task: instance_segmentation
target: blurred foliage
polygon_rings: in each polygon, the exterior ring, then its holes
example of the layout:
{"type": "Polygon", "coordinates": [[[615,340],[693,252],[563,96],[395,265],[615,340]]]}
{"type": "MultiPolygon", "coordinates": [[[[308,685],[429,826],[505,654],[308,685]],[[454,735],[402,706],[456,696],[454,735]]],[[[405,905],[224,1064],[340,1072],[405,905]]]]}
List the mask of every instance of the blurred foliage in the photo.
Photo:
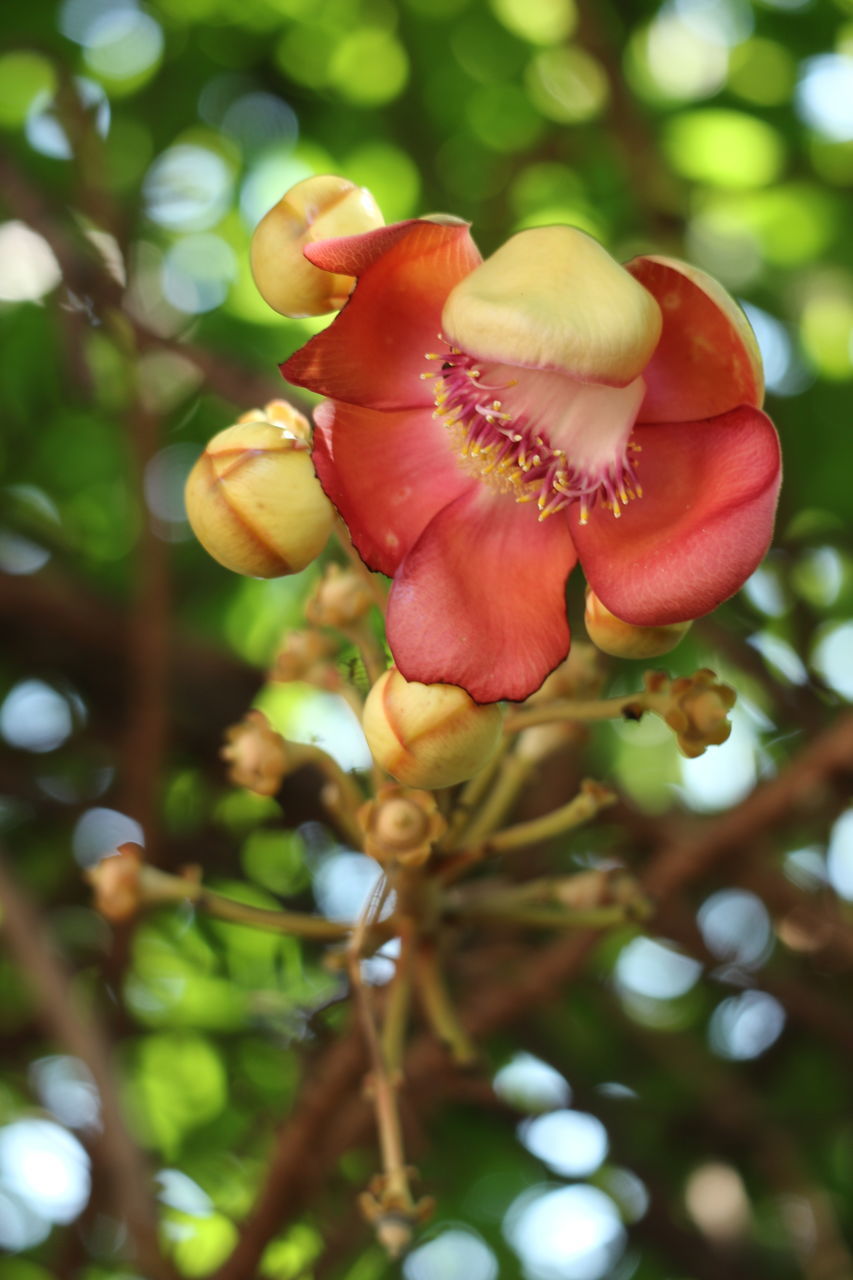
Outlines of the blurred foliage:
{"type": "MultiPolygon", "coordinates": [[[[470,219],[484,253],[518,228],[564,221],[593,232],[620,259],[645,251],[687,257],[715,275],[745,304],[766,360],[769,409],[782,434],[787,472],[774,551],[743,592],[673,654],[673,671],[709,665],[740,691],[732,740],[700,761],[684,762],[659,722],[603,726],[590,737],[583,770],[614,781],[628,799],[633,826],[606,821],[555,849],[558,866],[582,869],[616,853],[635,862],[676,823],[725,811],[784,765],[853,698],[853,562],[850,407],[853,384],[853,8],[848,0],[234,0],[40,0],[0,6],[0,571],[0,828],[5,846],[71,963],[76,991],[101,1010],[119,1050],[121,1087],[135,1136],[154,1161],[163,1245],[182,1275],[206,1276],[228,1259],[263,1181],[272,1130],[292,1109],[315,1052],[340,1028],[342,983],[314,946],[171,909],[115,930],[93,913],[79,868],[143,828],[161,866],[203,865],[206,879],[247,903],[356,912],[372,867],[306,818],[298,794],[279,806],[228,788],[217,755],[221,734],[255,695],[284,630],[297,623],[317,571],[271,584],[233,579],[194,544],[182,512],[181,484],[203,441],[252,404],[279,393],[276,365],[322,322],[281,322],[256,295],[248,270],[248,239],[257,220],[290,184],[315,172],[337,172],[372,189],[389,221],[440,208],[470,219]]],[[[848,930],[853,892],[853,828],[837,798],[817,793],[810,811],[758,842],[754,857],[694,884],[657,943],[624,929],[603,937],[583,979],[482,1046],[498,1099],[453,1100],[413,1121],[414,1157],[440,1209],[403,1269],[406,1280],[710,1276],[853,1276],[850,949],[827,952],[806,923],[822,905],[848,930]],[[607,1133],[604,1150],[585,1140],[577,1115],[597,1116],[607,1133]],[[539,1111],[567,1127],[533,1131],[539,1111]]],[[[43,1031],[22,974],[2,959],[0,1021],[7,1044],[0,1086],[0,1238],[3,1280],[130,1280],[123,1234],[88,1184],[98,1125],[87,1072],[43,1031]]],[[[266,1247],[258,1274],[276,1280],[329,1276],[368,1280],[396,1275],[350,1207],[375,1165],[358,1142],[266,1247]]],[[[363,743],[337,701],[301,686],[278,691],[266,711],[295,738],[323,734],[346,767],[364,763],[363,743]]],[[[511,975],[522,951],[478,958],[474,946],[456,978],[511,975]]],[[[612,693],[636,688],[640,667],[613,670],[612,693]]]]}

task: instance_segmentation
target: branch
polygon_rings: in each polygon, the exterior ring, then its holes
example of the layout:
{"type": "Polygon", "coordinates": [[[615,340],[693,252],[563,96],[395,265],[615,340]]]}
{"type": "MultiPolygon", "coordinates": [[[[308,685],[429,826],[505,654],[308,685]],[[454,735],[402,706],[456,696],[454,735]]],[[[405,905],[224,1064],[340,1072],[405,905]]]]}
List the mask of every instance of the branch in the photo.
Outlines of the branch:
{"type": "Polygon", "coordinates": [[[642,875],[643,885],[652,897],[661,900],[708,873],[718,864],[751,850],[759,836],[799,819],[819,814],[835,786],[853,777],[853,710],[840,715],[781,770],[775,778],[761,784],[736,807],[709,822],[698,830],[670,840],[654,856],[642,875]]]}
{"type": "MultiPolygon", "coordinates": [[[[251,1212],[241,1224],[239,1241],[225,1262],[212,1276],[210,1280],[247,1280],[255,1274],[268,1242],[308,1205],[332,1164],[328,1157],[328,1134],[336,1131],[338,1115],[348,1100],[354,1097],[360,1099],[362,1077],[367,1066],[365,1047],[357,1026],[352,1026],[309,1064],[302,1092],[292,1114],[279,1129],[261,1190],[251,1212]]],[[[366,1115],[366,1128],[370,1127],[372,1112],[363,1103],[366,1115]]]]}
{"type": "Polygon", "coordinates": [[[150,1173],[146,1160],[128,1132],[120,1104],[112,1052],[104,1031],[90,1009],[80,1002],[67,969],[29,896],[18,886],[0,852],[0,904],[2,908],[2,936],[26,983],[30,986],[38,1005],[38,1012],[46,1031],[89,1068],[99,1093],[101,1106],[101,1131],[90,1140],[94,1162],[101,1166],[105,1183],[111,1190],[119,1217],[126,1226],[137,1265],[150,1280],[175,1280],[175,1272],[159,1250],[157,1218],[150,1173]]]}

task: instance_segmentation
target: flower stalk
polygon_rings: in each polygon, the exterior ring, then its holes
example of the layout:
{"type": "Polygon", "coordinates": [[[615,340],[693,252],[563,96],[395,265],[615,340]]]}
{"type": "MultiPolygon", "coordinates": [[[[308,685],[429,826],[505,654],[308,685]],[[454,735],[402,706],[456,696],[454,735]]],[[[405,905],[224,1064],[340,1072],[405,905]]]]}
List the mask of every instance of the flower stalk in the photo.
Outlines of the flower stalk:
{"type": "Polygon", "coordinates": [[[617,719],[636,721],[649,712],[656,714],[675,732],[680,751],[690,759],[702,755],[708,745],[721,745],[730,736],[731,726],[726,716],[737,698],[733,689],[717,681],[714,671],[701,669],[689,677],[669,678],[665,673],[654,671],[644,673],[644,691],[626,696],[600,700],[561,700],[525,708],[508,716],[504,726],[507,733],[517,733],[531,727],[565,721],[588,722],[617,719]]]}

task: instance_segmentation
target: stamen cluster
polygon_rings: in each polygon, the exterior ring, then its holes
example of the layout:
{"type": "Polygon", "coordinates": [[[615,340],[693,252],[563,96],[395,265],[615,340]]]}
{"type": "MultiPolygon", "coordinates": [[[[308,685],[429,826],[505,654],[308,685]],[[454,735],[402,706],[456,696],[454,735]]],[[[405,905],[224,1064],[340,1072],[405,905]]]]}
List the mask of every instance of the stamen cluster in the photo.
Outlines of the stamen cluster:
{"type": "Polygon", "coordinates": [[[599,502],[617,518],[628,501],[643,496],[636,474],[636,454],[640,447],[630,441],[624,453],[600,467],[586,466],[572,461],[565,450],[553,446],[547,436],[523,414],[511,413],[511,393],[518,379],[502,383],[488,382],[490,374],[472,356],[454,346],[448,346],[447,354],[427,353],[427,360],[442,360],[441,373],[428,372],[421,375],[424,379],[435,379],[435,413],[448,429],[461,466],[499,492],[510,493],[519,504],[536,500],[540,521],[566,508],[572,501],[580,502],[580,522],[586,525],[590,510],[599,502]]]}

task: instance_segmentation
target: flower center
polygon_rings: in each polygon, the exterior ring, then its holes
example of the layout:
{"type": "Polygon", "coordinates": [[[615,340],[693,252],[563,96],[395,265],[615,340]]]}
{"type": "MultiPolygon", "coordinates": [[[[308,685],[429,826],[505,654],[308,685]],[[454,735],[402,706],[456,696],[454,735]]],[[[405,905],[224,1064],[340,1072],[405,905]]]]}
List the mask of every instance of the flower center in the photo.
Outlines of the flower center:
{"type": "Polygon", "coordinates": [[[618,518],[625,503],[643,495],[636,475],[638,446],[629,439],[646,388],[641,377],[622,388],[583,383],[558,372],[524,368],[481,361],[450,345],[445,353],[428,353],[427,360],[441,360],[441,371],[421,374],[422,378],[435,380],[435,413],[448,430],[460,467],[497,491],[511,494],[519,502],[537,501],[540,521],[577,501],[582,525],[587,522],[590,511],[598,502],[618,518]]]}

